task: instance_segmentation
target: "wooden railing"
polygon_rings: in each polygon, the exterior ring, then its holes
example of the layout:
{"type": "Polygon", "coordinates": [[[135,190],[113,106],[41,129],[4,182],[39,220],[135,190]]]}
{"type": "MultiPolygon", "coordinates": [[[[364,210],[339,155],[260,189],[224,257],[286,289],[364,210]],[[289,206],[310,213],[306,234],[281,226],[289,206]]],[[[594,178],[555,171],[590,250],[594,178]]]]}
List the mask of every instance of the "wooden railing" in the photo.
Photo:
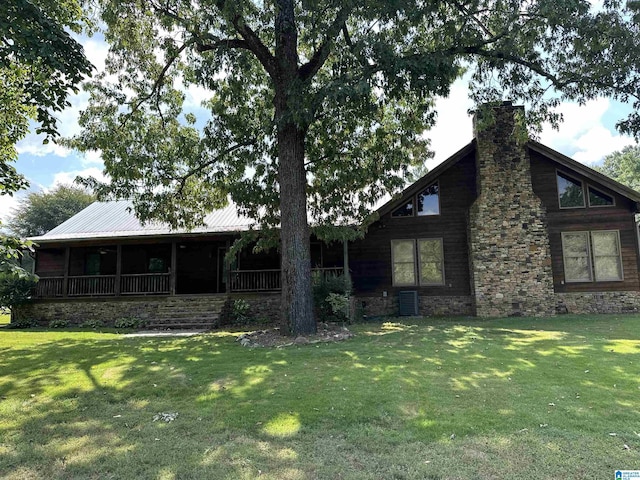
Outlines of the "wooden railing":
{"type": "Polygon", "coordinates": [[[34,293],[36,297],[43,297],[47,298],[56,297],[60,297],[64,296],[64,277],[60,276],[61,277],[41,277],[37,283],[35,289],[34,293]]]}
{"type": "Polygon", "coordinates": [[[149,274],[123,274],[121,277],[121,293],[126,295],[137,294],[168,294],[170,291],[170,273],[151,273],[149,274]]]}
{"type": "Polygon", "coordinates": [[[92,275],[90,276],[72,276],[68,277],[68,296],[91,296],[112,295],[116,294],[116,275],[92,275]]]}
{"type": "MultiPolygon", "coordinates": [[[[276,291],[281,289],[281,270],[234,270],[230,272],[230,292],[236,292],[276,291]]],[[[329,276],[338,276],[343,274],[343,267],[332,267],[330,268],[316,268],[312,269],[312,275],[329,276]]]]}

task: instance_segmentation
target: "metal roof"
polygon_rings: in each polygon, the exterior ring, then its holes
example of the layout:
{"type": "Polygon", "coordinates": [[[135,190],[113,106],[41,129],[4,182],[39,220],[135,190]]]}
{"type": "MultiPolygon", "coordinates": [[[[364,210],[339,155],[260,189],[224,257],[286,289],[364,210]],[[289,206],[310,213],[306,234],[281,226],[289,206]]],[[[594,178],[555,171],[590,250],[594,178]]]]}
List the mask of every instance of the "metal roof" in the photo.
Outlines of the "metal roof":
{"type": "Polygon", "coordinates": [[[156,222],[143,225],[133,213],[131,201],[95,202],[77,214],[44,235],[30,239],[42,243],[64,240],[83,240],[105,238],[113,238],[172,235],[191,233],[224,233],[248,230],[254,222],[249,218],[238,215],[236,206],[231,204],[222,209],[216,210],[207,215],[204,220],[205,225],[189,230],[179,229],[173,230],[166,224],[156,222]]]}

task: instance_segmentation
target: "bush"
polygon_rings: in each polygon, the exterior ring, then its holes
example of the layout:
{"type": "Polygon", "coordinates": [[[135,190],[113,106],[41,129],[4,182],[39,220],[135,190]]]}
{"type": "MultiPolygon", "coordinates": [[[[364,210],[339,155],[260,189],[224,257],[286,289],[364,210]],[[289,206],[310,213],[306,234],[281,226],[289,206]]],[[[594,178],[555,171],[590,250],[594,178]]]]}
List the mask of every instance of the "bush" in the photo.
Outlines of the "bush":
{"type": "Polygon", "coordinates": [[[13,318],[9,326],[11,328],[20,329],[33,328],[38,326],[38,321],[32,318],[27,318],[20,317],[16,318],[13,318]]]}
{"type": "Polygon", "coordinates": [[[69,322],[67,320],[63,319],[54,319],[49,322],[49,328],[65,328],[69,326],[69,322]]]}
{"type": "Polygon", "coordinates": [[[246,300],[242,299],[236,299],[233,303],[231,313],[231,325],[244,325],[250,322],[251,318],[249,315],[250,305],[246,300]]]}
{"type": "Polygon", "coordinates": [[[144,321],[138,318],[134,317],[123,317],[115,320],[114,324],[115,328],[122,329],[135,329],[140,328],[144,326],[144,321]]]}
{"type": "Polygon", "coordinates": [[[99,328],[104,327],[104,323],[100,320],[97,320],[93,319],[91,320],[87,320],[79,325],[82,328],[88,328],[95,329],[99,328]]]}
{"type": "Polygon", "coordinates": [[[319,321],[327,322],[348,321],[347,307],[349,300],[349,294],[351,290],[351,285],[347,278],[342,275],[337,276],[331,275],[316,275],[313,279],[313,294],[314,304],[319,321]]]}
{"type": "Polygon", "coordinates": [[[26,303],[31,297],[32,292],[37,282],[37,277],[28,274],[20,275],[8,273],[2,273],[0,276],[0,307],[12,307],[26,303]]]}

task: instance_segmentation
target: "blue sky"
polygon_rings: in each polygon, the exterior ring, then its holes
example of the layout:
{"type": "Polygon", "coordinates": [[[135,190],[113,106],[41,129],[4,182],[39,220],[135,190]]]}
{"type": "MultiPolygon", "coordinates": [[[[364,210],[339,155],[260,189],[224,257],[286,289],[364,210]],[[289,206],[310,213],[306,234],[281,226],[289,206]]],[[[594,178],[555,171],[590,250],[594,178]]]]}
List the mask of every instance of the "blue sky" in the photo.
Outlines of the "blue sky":
{"type": "MultiPolygon", "coordinates": [[[[564,122],[556,132],[546,125],[540,137],[541,142],[558,151],[588,165],[598,164],[605,155],[634,143],[632,138],[620,135],[615,129],[615,123],[630,111],[630,106],[599,98],[581,106],[571,103],[564,103],[558,109],[564,116],[564,122]]],[[[70,183],[78,175],[100,175],[102,164],[99,154],[81,155],[53,144],[43,145],[41,137],[32,133],[18,144],[19,157],[15,167],[30,180],[33,189],[51,188],[57,183],[70,183]]],[[[437,99],[438,123],[428,134],[436,157],[426,163],[428,167],[432,168],[462,147],[472,139],[471,117],[466,113],[471,107],[465,80],[459,80],[452,87],[449,97],[437,99]]],[[[72,106],[58,114],[60,134],[70,136],[79,132],[77,121],[79,113],[87,104],[88,94],[82,92],[69,98],[72,106]]],[[[103,70],[107,47],[100,34],[90,38],[81,38],[87,56],[98,70],[103,70]]],[[[206,116],[206,111],[198,106],[208,97],[206,90],[191,87],[187,92],[187,104],[196,115],[206,116]]],[[[6,219],[21,193],[14,197],[0,196],[0,218],[6,219]]]]}

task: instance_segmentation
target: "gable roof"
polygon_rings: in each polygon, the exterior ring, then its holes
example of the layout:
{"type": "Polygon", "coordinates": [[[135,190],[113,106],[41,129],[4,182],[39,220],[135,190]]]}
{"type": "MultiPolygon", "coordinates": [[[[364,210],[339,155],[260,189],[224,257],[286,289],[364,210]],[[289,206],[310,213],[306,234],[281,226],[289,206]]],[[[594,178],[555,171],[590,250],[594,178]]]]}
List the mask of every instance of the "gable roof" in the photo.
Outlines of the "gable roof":
{"type": "Polygon", "coordinates": [[[526,143],[529,149],[549,158],[565,167],[578,173],[589,179],[602,185],[619,194],[636,202],[640,202],[640,193],[581,163],[536,141],[530,140],[526,143]]]}
{"type": "Polygon", "coordinates": [[[235,205],[231,204],[222,209],[215,210],[206,216],[204,220],[205,224],[192,230],[179,229],[173,230],[166,224],[155,222],[143,225],[131,210],[133,204],[129,201],[112,201],[108,202],[95,202],[51,231],[42,236],[30,238],[35,242],[44,243],[65,240],[79,240],[171,235],[209,233],[228,233],[248,230],[254,223],[251,219],[238,215],[235,205]]]}

